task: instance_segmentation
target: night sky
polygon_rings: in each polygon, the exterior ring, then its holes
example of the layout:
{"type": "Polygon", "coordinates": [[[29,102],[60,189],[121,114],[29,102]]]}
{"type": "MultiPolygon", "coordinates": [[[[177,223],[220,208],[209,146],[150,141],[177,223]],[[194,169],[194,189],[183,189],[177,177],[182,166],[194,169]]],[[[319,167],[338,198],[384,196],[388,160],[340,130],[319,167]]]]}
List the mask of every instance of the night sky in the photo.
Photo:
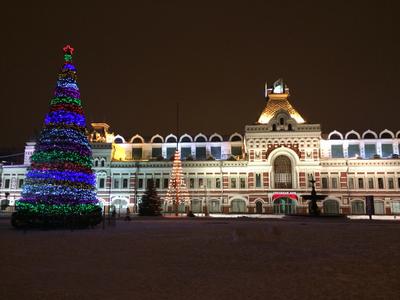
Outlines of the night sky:
{"type": "Polygon", "coordinates": [[[211,2],[173,1],[132,1],[122,4],[118,1],[101,2],[80,1],[76,3],[55,1],[44,4],[32,3],[28,5],[13,1],[2,2],[1,27],[1,85],[0,94],[2,113],[0,120],[2,139],[1,147],[20,147],[40,131],[55,87],[57,74],[63,62],[62,47],[68,42],[75,48],[74,62],[78,70],[78,81],[88,122],[108,122],[115,133],[119,133],[128,139],[136,133],[146,136],[176,132],[176,101],[181,105],[181,132],[211,134],[215,132],[225,134],[244,131],[244,125],[256,122],[265,105],[264,92],[265,81],[271,84],[281,76],[291,91],[291,102],[308,123],[321,123],[324,134],[334,129],[345,132],[352,129],[362,131],[368,129],[381,130],[385,128],[395,131],[399,130],[400,42],[400,23],[396,1],[323,1],[316,3],[306,1],[215,1],[211,2]]]}

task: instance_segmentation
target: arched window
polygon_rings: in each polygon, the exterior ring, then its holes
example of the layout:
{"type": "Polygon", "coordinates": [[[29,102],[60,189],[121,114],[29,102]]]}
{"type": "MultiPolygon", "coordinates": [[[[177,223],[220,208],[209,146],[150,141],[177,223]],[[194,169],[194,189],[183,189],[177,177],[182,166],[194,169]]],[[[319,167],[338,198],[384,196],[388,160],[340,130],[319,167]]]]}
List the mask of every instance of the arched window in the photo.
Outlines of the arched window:
{"type": "Polygon", "coordinates": [[[116,138],[114,141],[114,143],[118,144],[123,143],[123,142],[122,138],[116,138]]]}
{"type": "Polygon", "coordinates": [[[172,136],[170,136],[166,141],[166,143],[176,143],[176,138],[172,136]]]}
{"type": "Polygon", "coordinates": [[[288,124],[288,131],[292,131],[293,129],[292,124],[288,124]]]}
{"type": "Polygon", "coordinates": [[[191,142],[190,138],[186,136],[182,138],[181,141],[182,142],[184,143],[189,142],[187,143],[191,142]]]}
{"type": "Polygon", "coordinates": [[[272,131],[276,131],[277,129],[276,124],[273,124],[272,127],[272,131]]]}
{"type": "Polygon", "coordinates": [[[101,167],[104,167],[105,165],[105,161],[103,160],[101,160],[101,167]]]}
{"type": "Polygon", "coordinates": [[[284,118],[280,118],[280,125],[284,125],[284,118]]]}
{"type": "Polygon", "coordinates": [[[275,159],[274,164],[274,170],[275,188],[292,188],[292,167],[290,159],[286,156],[284,155],[280,155],[275,159]]]}

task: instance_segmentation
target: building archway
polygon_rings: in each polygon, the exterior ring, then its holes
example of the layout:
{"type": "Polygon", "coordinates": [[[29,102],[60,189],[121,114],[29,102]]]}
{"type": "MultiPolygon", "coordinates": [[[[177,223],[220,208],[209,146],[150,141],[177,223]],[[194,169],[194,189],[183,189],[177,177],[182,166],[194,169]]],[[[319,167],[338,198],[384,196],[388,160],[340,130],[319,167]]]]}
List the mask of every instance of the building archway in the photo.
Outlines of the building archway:
{"type": "Polygon", "coordinates": [[[340,213],[339,206],[339,202],[336,200],[332,199],[328,199],[323,202],[323,213],[327,215],[337,215],[340,213]]]}
{"type": "Polygon", "coordinates": [[[296,212],[296,201],[288,197],[277,197],[273,202],[273,210],[274,214],[295,214],[296,212]]]}
{"type": "Polygon", "coordinates": [[[244,200],[240,199],[235,199],[231,201],[231,212],[234,213],[245,213],[246,211],[246,202],[244,200]]]}
{"type": "Polygon", "coordinates": [[[116,199],[114,199],[111,203],[112,208],[115,209],[116,213],[120,214],[122,213],[126,213],[128,206],[128,201],[126,199],[118,198],[116,199]]]}

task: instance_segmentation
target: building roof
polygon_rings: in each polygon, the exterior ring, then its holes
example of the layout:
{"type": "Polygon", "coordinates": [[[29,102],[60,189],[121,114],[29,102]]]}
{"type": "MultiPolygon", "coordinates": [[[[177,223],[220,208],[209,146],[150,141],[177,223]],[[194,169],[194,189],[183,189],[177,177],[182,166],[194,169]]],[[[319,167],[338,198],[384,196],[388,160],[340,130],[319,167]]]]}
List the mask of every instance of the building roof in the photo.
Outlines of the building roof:
{"type": "Polygon", "coordinates": [[[274,83],[274,88],[270,89],[266,87],[266,92],[267,102],[266,106],[260,116],[258,120],[258,124],[268,124],[271,119],[276,115],[276,113],[282,110],[288,113],[296,122],[300,124],[305,123],[305,121],[297,111],[293,107],[290,103],[288,99],[289,95],[289,89],[284,85],[281,79],[274,83]]]}

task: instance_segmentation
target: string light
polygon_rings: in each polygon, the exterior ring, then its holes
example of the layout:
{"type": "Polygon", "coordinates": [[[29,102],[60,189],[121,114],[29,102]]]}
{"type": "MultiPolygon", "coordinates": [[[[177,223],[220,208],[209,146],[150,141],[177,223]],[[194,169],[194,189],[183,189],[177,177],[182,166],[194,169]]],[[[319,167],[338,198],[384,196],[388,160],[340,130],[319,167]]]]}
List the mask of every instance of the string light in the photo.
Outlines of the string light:
{"type": "Polygon", "coordinates": [[[184,203],[188,203],[190,199],[188,190],[185,183],[180,155],[179,150],[175,150],[173,165],[169,182],[168,190],[166,198],[167,203],[173,204],[176,210],[180,204],[184,203]]]}

